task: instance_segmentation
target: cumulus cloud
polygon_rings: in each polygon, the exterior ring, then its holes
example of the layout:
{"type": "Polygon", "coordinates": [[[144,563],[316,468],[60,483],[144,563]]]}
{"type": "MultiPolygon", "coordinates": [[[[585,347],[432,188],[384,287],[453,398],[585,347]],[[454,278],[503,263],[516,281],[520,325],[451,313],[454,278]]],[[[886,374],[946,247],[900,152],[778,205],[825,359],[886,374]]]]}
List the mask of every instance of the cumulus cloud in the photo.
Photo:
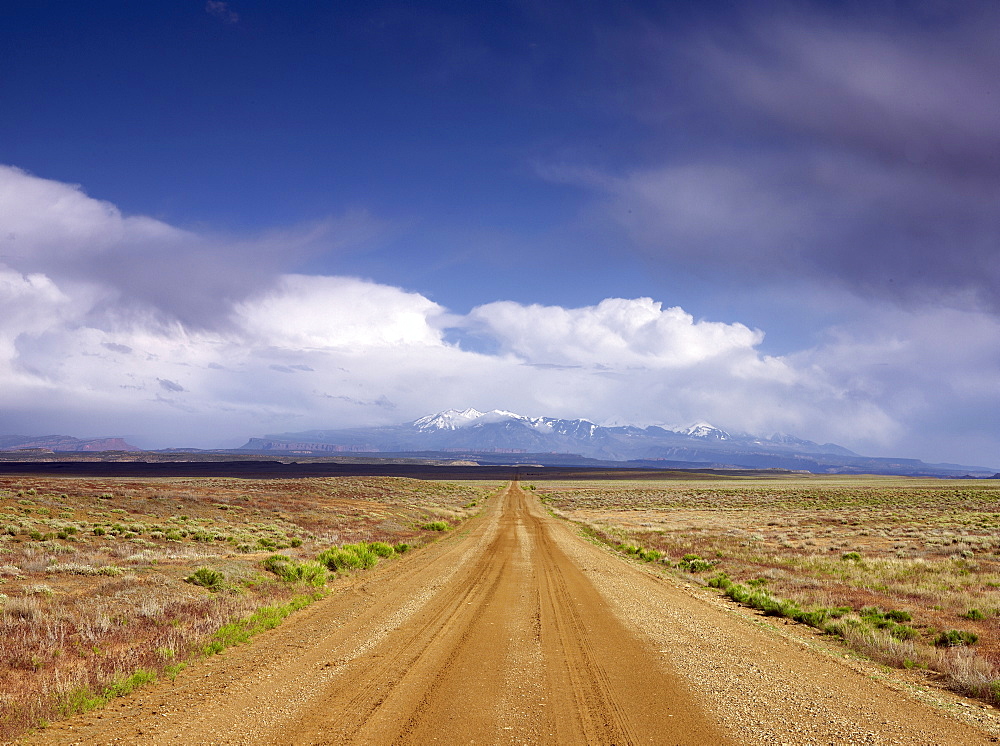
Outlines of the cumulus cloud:
{"type": "Polygon", "coordinates": [[[283,347],[361,349],[407,345],[441,345],[442,333],[432,322],[444,313],[443,308],[416,293],[408,293],[400,289],[348,277],[289,275],[280,278],[265,294],[237,304],[233,316],[240,328],[265,344],[283,347]]]}
{"type": "MultiPolygon", "coordinates": [[[[223,323],[193,323],[167,306],[135,295],[114,275],[79,259],[127,250],[147,251],[138,234],[194,246],[212,240],[150,219],[129,217],[67,185],[38,183],[33,176],[7,171],[44,197],[10,199],[42,216],[0,212],[0,235],[14,228],[35,247],[0,269],[0,432],[127,435],[143,446],[237,446],[248,436],[272,432],[397,423],[448,407],[506,408],[531,414],[677,424],[704,418],[729,429],[765,433],[781,431],[885,454],[900,444],[956,461],[977,460],[997,443],[986,424],[977,429],[961,424],[979,416],[984,424],[1000,418],[995,382],[1000,375],[1000,327],[987,313],[943,309],[912,312],[874,307],[809,349],[777,357],[762,352],[764,333],[740,323],[697,319],[681,308],[648,298],[610,298],[579,308],[496,301],[457,315],[421,294],[359,278],[273,272],[237,285],[240,292],[214,300],[223,323]],[[931,422],[940,422],[948,448],[927,432],[931,422]],[[486,340],[483,353],[452,332],[486,340]],[[962,443],[974,443],[975,452],[962,459],[962,443]]],[[[164,272],[158,282],[162,295],[190,292],[188,274],[164,272]]]]}
{"type": "Polygon", "coordinates": [[[763,333],[738,324],[698,321],[679,307],[663,309],[662,304],[649,298],[629,299],[604,299],[595,306],[571,309],[556,306],[524,305],[511,302],[496,302],[478,307],[469,314],[468,323],[488,333],[501,343],[501,348],[533,364],[578,365],[599,366],[608,368],[641,365],[657,367],[683,367],[735,353],[750,351],[763,340],[763,333]]]}

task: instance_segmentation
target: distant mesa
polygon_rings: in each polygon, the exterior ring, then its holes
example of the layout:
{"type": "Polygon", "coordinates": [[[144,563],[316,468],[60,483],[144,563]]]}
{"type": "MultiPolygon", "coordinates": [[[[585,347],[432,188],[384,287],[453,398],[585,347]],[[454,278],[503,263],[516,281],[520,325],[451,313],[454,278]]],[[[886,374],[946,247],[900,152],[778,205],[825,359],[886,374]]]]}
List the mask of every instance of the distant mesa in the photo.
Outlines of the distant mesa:
{"type": "Polygon", "coordinates": [[[0,436],[0,451],[10,451],[30,453],[65,452],[141,451],[141,449],[128,443],[121,437],[81,439],[69,436],[55,435],[37,437],[15,436],[0,436]]]}
{"type": "Polygon", "coordinates": [[[928,464],[916,459],[865,457],[833,443],[819,444],[787,434],[758,435],[729,432],[703,421],[684,426],[649,425],[644,427],[632,425],[601,426],[585,419],[564,419],[549,417],[531,417],[504,410],[481,411],[470,408],[445,410],[399,425],[275,434],[251,439],[238,451],[254,453],[354,453],[463,455],[474,460],[491,463],[522,464],[544,455],[543,462],[550,465],[599,464],[645,468],[700,468],[775,469],[817,473],[858,473],[927,476],[990,476],[996,469],[945,464],[928,464]]]}

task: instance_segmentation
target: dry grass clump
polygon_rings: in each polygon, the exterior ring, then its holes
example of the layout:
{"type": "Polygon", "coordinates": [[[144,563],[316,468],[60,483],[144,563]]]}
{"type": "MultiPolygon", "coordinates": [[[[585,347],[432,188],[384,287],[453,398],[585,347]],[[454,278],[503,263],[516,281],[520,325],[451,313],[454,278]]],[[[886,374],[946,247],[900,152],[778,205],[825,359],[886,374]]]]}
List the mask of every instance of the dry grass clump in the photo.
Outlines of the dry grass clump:
{"type": "Polygon", "coordinates": [[[418,546],[434,534],[419,527],[444,515],[456,522],[474,513],[468,506],[495,492],[498,485],[437,483],[391,478],[350,478],[289,480],[187,479],[33,479],[0,477],[0,741],[48,720],[95,707],[158,676],[173,676],[191,656],[213,653],[279,623],[290,612],[322,593],[330,572],[315,556],[333,545],[359,544],[379,550],[418,546]]]}
{"type": "Polygon", "coordinates": [[[541,498],[560,514],[584,523],[594,537],[618,547],[632,546],[662,553],[664,563],[699,583],[721,570],[727,582],[744,589],[737,600],[768,613],[789,617],[838,635],[854,647],[889,665],[911,669],[960,691],[1000,705],[1000,485],[993,481],[818,476],[812,477],[645,482],[543,484],[541,498]],[[904,614],[911,619],[903,623],[884,618],[885,612],[904,614]],[[846,610],[834,619],[830,610],[846,610]]]}

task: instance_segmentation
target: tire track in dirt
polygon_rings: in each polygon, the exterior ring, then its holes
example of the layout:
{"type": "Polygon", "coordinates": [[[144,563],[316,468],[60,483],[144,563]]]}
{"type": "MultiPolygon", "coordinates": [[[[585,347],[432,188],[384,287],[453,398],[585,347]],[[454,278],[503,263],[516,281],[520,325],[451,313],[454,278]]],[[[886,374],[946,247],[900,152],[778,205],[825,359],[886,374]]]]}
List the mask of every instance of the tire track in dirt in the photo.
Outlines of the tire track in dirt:
{"type": "Polygon", "coordinates": [[[512,679],[504,669],[519,652],[539,648],[545,696],[535,706],[529,735],[534,742],[639,744],[660,743],[665,733],[677,731],[676,743],[708,743],[712,727],[691,714],[679,719],[663,702],[685,700],[684,713],[698,713],[688,693],[654,661],[651,671],[647,651],[629,634],[580,572],[575,572],[548,534],[545,515],[531,513],[520,488],[507,491],[499,510],[497,535],[479,559],[420,613],[419,629],[404,640],[386,641],[391,647],[368,669],[350,676],[342,688],[360,690],[354,696],[335,689],[292,727],[300,743],[372,743],[417,744],[442,739],[457,743],[515,742],[524,735],[514,725],[498,726],[505,713],[498,710],[512,679]],[[645,686],[655,690],[657,703],[643,702],[634,690],[645,686]],[[538,618],[536,634],[510,621],[538,618]]]}

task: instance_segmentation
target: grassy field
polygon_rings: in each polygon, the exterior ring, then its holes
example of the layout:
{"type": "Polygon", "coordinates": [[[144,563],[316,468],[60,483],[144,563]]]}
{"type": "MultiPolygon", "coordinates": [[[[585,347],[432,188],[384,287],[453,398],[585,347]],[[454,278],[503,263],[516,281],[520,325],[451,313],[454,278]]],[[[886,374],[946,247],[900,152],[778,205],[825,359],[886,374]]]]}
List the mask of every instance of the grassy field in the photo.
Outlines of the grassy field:
{"type": "Polygon", "coordinates": [[[324,594],[327,580],[342,572],[357,571],[434,538],[479,510],[482,501],[499,489],[497,484],[432,482],[393,478],[352,478],[277,480],[211,479],[92,479],[0,477],[0,740],[59,716],[92,708],[159,676],[174,676],[192,656],[212,654],[276,624],[291,611],[324,594]]]}
{"type": "Polygon", "coordinates": [[[815,476],[656,482],[537,483],[535,492],[557,513],[584,525],[586,533],[641,561],[650,562],[697,582],[713,586],[735,600],[773,616],[791,618],[837,636],[855,648],[888,665],[910,669],[947,687],[1000,704],[1000,485],[997,481],[815,476]]]}

